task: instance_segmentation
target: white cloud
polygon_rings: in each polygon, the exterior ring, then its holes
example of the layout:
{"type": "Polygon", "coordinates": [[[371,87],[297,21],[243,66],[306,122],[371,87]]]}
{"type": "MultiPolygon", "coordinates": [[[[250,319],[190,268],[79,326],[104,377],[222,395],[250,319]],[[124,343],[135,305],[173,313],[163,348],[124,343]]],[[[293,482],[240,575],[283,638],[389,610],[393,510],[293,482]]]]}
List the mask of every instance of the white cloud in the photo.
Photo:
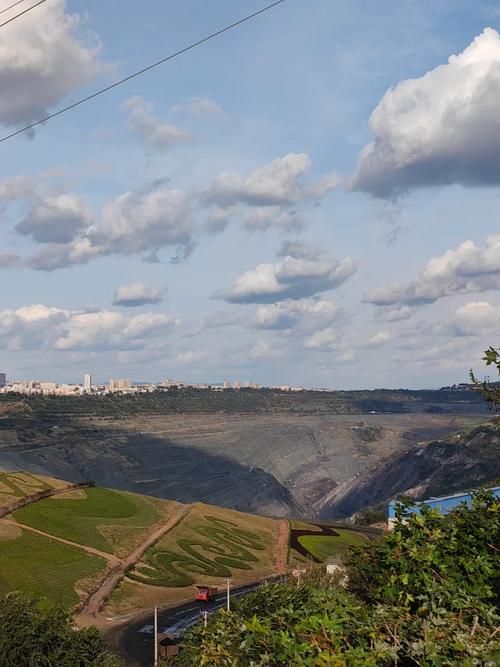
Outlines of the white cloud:
{"type": "Polygon", "coordinates": [[[300,215],[297,211],[284,210],[271,206],[263,206],[261,207],[252,209],[247,213],[242,216],[241,226],[248,231],[265,231],[273,228],[280,229],[284,232],[301,230],[304,225],[303,221],[300,215]]]}
{"type": "Polygon", "coordinates": [[[157,289],[142,282],[132,284],[123,286],[118,286],[115,290],[113,301],[113,305],[129,307],[133,307],[142,306],[146,304],[155,304],[160,303],[163,299],[163,295],[162,291],[157,289]]]}
{"type": "Polygon", "coordinates": [[[162,314],[146,313],[130,318],[113,311],[97,311],[93,312],[71,311],[36,304],[14,310],[0,311],[0,347],[13,350],[41,349],[65,351],[74,350],[103,350],[140,349],[146,346],[148,340],[168,333],[179,324],[179,320],[162,314]]]}
{"type": "Polygon", "coordinates": [[[100,216],[96,216],[94,224],[88,227],[70,243],[47,244],[27,262],[34,269],[49,271],[77,264],[85,263],[96,257],[113,254],[128,255],[157,250],[166,246],[174,247],[181,256],[187,256],[194,246],[193,234],[194,224],[189,193],[161,187],[149,191],[143,192],[127,192],[119,196],[105,206],[100,216]]]}
{"type": "Polygon", "coordinates": [[[415,281],[380,289],[365,297],[364,301],[378,305],[402,304],[417,305],[433,302],[443,297],[458,294],[486,291],[492,289],[500,289],[500,235],[488,237],[483,248],[476,246],[470,239],[461,244],[454,250],[449,250],[442,255],[430,260],[415,281]]]}
{"type": "Polygon", "coordinates": [[[230,303],[272,303],[289,299],[298,299],[311,296],[334,288],[340,285],[356,271],[356,265],[350,257],[339,259],[327,255],[323,255],[315,261],[288,256],[276,264],[264,263],[251,270],[244,273],[237,279],[231,289],[225,292],[216,293],[213,297],[222,299],[230,303]]]}
{"type": "Polygon", "coordinates": [[[403,320],[410,319],[413,313],[414,313],[414,309],[409,306],[397,306],[397,307],[389,309],[386,314],[386,319],[391,322],[395,321],[399,321],[403,320]]]}
{"type": "Polygon", "coordinates": [[[336,186],[336,179],[331,175],[324,177],[316,183],[304,184],[304,177],[311,168],[311,161],[306,154],[289,153],[283,157],[274,160],[256,169],[246,177],[234,172],[223,172],[216,179],[206,194],[207,202],[224,207],[239,204],[251,206],[291,206],[310,198],[320,198],[336,186]]]}
{"type": "Polygon", "coordinates": [[[309,336],[305,338],[304,343],[304,347],[308,349],[321,349],[328,348],[335,344],[337,340],[337,334],[335,330],[331,328],[327,328],[325,329],[321,329],[315,332],[309,336]]]}
{"type": "Polygon", "coordinates": [[[36,193],[37,179],[26,175],[22,175],[0,182],[0,203],[5,203],[30,197],[36,193]]]}
{"type": "Polygon", "coordinates": [[[283,351],[272,347],[267,341],[260,339],[253,345],[248,354],[249,358],[255,360],[272,358],[281,356],[283,353],[283,351]]]}
{"type": "Polygon", "coordinates": [[[33,121],[46,114],[48,109],[73,90],[105,70],[97,61],[101,45],[95,40],[92,46],[83,45],[76,35],[80,20],[79,14],[70,15],[65,12],[65,0],[52,0],[3,28],[0,49],[0,122],[9,125],[17,125],[33,121]]]}
{"type": "Polygon", "coordinates": [[[449,321],[437,323],[423,328],[423,332],[432,335],[441,335],[457,337],[468,336],[482,336],[498,332],[500,321],[500,308],[493,306],[488,302],[484,301],[475,301],[464,304],[457,309],[449,321]]]}
{"type": "Polygon", "coordinates": [[[447,63],[437,67],[420,78],[405,80],[387,92],[371,116],[369,126],[375,138],[361,153],[357,170],[350,184],[353,189],[368,192],[376,197],[393,197],[411,188],[459,183],[465,185],[500,185],[498,113],[500,105],[500,36],[496,30],[487,27],[461,54],[450,56],[447,63]]]}
{"type": "Polygon", "coordinates": [[[206,97],[192,97],[179,104],[173,105],[170,109],[170,113],[183,113],[181,114],[189,113],[196,117],[201,118],[221,115],[223,111],[220,105],[216,103],[213,99],[206,97]]]}
{"type": "Polygon", "coordinates": [[[31,236],[37,243],[70,243],[78,233],[89,227],[94,221],[94,214],[83,201],[74,195],[62,194],[55,197],[48,197],[35,204],[24,219],[16,225],[15,229],[19,233],[26,236],[31,236]]]}
{"type": "Polygon", "coordinates": [[[370,337],[366,343],[366,347],[379,347],[384,345],[389,342],[393,339],[393,335],[387,330],[383,330],[378,332],[370,337]]]}
{"type": "Polygon", "coordinates": [[[167,123],[163,123],[152,115],[151,109],[151,105],[146,103],[139,96],[135,96],[128,99],[124,104],[125,108],[129,111],[129,125],[141,138],[148,147],[159,151],[163,151],[175,144],[184,141],[192,140],[192,135],[187,132],[167,123]]]}
{"type": "Polygon", "coordinates": [[[323,300],[313,299],[302,299],[297,301],[289,300],[270,305],[262,306],[258,308],[252,321],[252,325],[257,328],[278,330],[289,329],[299,326],[303,329],[308,330],[327,325],[339,318],[340,309],[332,303],[323,300]]]}
{"type": "Polygon", "coordinates": [[[8,268],[16,265],[20,263],[20,258],[17,254],[13,253],[2,253],[0,256],[0,268],[8,268]]]}

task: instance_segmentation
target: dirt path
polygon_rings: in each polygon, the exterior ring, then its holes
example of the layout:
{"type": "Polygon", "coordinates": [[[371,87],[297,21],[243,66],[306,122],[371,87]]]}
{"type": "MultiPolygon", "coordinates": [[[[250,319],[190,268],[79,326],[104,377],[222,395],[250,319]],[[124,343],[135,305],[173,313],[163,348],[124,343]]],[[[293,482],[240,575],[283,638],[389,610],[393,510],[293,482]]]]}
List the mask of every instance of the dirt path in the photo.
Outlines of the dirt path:
{"type": "Polygon", "coordinates": [[[98,620],[96,616],[104,600],[113,590],[125,574],[128,569],[136,564],[142,557],[149,547],[156,543],[160,538],[175,527],[187,514],[191,510],[191,505],[184,505],[179,508],[167,522],[159,526],[148,535],[144,542],[143,542],[122,561],[108,573],[98,588],[89,598],[84,606],[75,618],[75,620],[80,627],[85,627],[89,625],[99,626],[98,620]]]}
{"type": "Polygon", "coordinates": [[[280,527],[278,539],[277,550],[276,565],[275,563],[276,571],[281,574],[285,572],[287,567],[288,555],[289,529],[289,524],[287,520],[280,520],[280,527]]]}
{"type": "Polygon", "coordinates": [[[117,565],[121,562],[115,555],[101,551],[90,546],[84,545],[62,538],[55,536],[13,520],[5,519],[0,519],[0,525],[6,525],[18,528],[19,529],[28,531],[45,537],[51,540],[63,543],[70,546],[78,548],[85,551],[90,554],[100,557],[108,561],[112,566],[117,565]]]}

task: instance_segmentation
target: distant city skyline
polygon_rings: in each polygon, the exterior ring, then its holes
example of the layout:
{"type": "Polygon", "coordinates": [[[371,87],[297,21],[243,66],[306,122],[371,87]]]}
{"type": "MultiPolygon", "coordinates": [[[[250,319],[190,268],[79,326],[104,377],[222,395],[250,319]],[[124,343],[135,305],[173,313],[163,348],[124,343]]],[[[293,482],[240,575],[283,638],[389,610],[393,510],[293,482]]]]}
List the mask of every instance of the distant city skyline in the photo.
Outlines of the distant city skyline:
{"type": "MultiPolygon", "coordinates": [[[[492,0],[439,0],[425,4],[404,0],[370,4],[360,0],[288,2],[81,107],[1,144],[0,185],[1,224],[0,293],[0,368],[11,378],[45,377],[56,383],[79,382],[87,372],[103,383],[114,377],[160,382],[169,375],[190,382],[232,381],[339,389],[387,387],[437,387],[467,381],[469,368],[484,376],[483,350],[497,343],[500,314],[500,227],[498,223],[500,70],[500,12],[492,0]]],[[[146,20],[132,3],[94,5],[80,0],[51,0],[2,28],[0,131],[1,137],[265,5],[262,1],[208,3],[197,0],[174,4],[151,2],[146,20]]]]}

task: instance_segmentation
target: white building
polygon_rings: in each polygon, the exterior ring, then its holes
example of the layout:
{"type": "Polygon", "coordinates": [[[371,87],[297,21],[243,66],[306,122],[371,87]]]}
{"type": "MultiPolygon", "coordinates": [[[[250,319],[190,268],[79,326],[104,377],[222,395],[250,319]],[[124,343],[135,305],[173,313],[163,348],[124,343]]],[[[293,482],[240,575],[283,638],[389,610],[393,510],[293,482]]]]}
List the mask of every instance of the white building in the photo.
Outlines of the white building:
{"type": "Polygon", "coordinates": [[[90,393],[92,389],[92,379],[90,374],[84,374],[83,385],[83,391],[86,393],[90,393]]]}
{"type": "Polygon", "coordinates": [[[110,379],[109,386],[109,391],[117,391],[130,390],[132,387],[132,383],[130,379],[110,379]]]}

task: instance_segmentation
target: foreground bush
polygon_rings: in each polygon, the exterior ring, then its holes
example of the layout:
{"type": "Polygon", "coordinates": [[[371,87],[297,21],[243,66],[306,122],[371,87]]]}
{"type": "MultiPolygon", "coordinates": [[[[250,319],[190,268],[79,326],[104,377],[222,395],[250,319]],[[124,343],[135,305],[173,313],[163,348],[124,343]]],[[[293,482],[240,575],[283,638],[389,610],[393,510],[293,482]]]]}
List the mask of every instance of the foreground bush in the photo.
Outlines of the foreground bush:
{"type": "Polygon", "coordinates": [[[479,494],[471,507],[462,506],[446,518],[425,507],[420,515],[412,515],[406,523],[397,523],[395,530],[378,543],[352,549],[347,564],[350,575],[350,591],[341,590],[333,580],[309,581],[298,587],[288,584],[277,584],[264,587],[242,599],[233,611],[214,614],[207,628],[195,627],[184,636],[184,648],[174,664],[188,666],[202,665],[233,666],[289,665],[300,666],[412,665],[427,666],[499,664],[500,651],[497,612],[499,558],[499,523],[500,503],[490,494],[479,494]]]}
{"type": "Polygon", "coordinates": [[[6,667],[118,667],[121,663],[110,654],[96,629],[73,630],[70,619],[65,611],[54,609],[46,611],[39,608],[35,601],[26,598],[16,593],[10,593],[0,598],[0,666],[6,667]]]}

